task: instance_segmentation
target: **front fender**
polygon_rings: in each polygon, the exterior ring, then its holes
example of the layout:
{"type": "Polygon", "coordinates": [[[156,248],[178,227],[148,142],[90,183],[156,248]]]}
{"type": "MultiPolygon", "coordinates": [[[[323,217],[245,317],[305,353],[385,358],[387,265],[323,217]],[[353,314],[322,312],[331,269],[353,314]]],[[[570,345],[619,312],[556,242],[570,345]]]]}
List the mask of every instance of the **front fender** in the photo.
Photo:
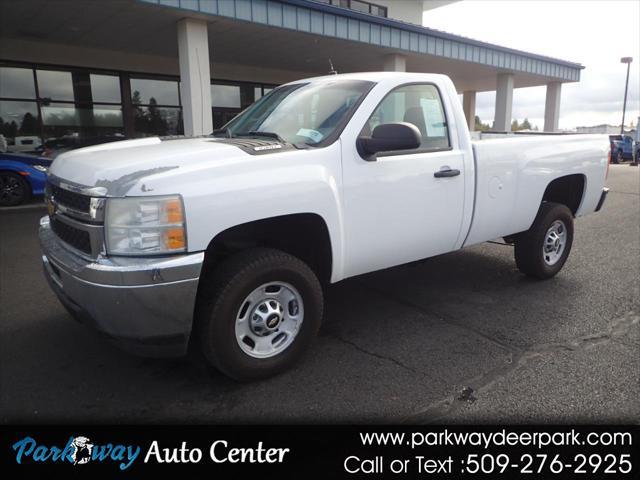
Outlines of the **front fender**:
{"type": "Polygon", "coordinates": [[[318,214],[324,221],[329,233],[333,259],[331,277],[332,282],[342,279],[343,251],[343,226],[340,188],[341,178],[339,141],[325,148],[296,151],[279,154],[261,156],[246,164],[229,165],[223,169],[215,168],[208,172],[199,172],[198,178],[180,179],[185,188],[176,190],[182,193],[185,205],[189,251],[204,251],[214,237],[229,228],[250,222],[285,215],[304,213],[318,214]]]}

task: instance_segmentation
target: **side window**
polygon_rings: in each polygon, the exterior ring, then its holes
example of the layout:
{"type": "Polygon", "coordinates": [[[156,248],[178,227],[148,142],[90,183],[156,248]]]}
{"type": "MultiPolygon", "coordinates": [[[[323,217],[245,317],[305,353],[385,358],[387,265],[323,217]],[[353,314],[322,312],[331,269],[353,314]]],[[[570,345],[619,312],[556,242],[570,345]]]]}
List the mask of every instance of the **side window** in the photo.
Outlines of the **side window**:
{"type": "Polygon", "coordinates": [[[377,107],[363,130],[363,134],[369,135],[377,125],[385,123],[406,122],[414,124],[420,131],[422,135],[422,143],[420,149],[441,149],[450,147],[448,131],[444,111],[439,93],[436,87],[430,84],[419,84],[399,87],[390,92],[377,107]]]}

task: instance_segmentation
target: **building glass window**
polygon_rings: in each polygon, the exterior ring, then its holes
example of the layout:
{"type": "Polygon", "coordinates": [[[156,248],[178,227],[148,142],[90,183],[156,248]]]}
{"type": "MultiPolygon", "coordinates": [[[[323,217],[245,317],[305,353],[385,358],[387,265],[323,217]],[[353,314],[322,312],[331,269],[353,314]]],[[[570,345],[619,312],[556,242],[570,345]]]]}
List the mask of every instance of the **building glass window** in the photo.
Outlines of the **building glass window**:
{"type": "Polygon", "coordinates": [[[41,99],[45,99],[64,101],[74,101],[74,87],[71,72],[63,71],[37,70],[38,93],[41,99]]]}
{"type": "Polygon", "coordinates": [[[234,85],[230,85],[212,84],[211,89],[212,107],[235,108],[242,108],[241,99],[241,91],[240,86],[234,85]]]}
{"type": "Polygon", "coordinates": [[[387,17],[387,11],[386,7],[379,6],[375,5],[371,5],[370,8],[370,14],[383,17],[387,17]]]}
{"type": "Polygon", "coordinates": [[[1,65],[0,70],[0,131],[15,148],[15,137],[35,136],[44,141],[62,137],[98,137],[124,134],[124,119],[119,75],[93,73],[86,69],[52,70],[41,68],[30,68],[1,65]]]}
{"type": "MultiPolygon", "coordinates": [[[[178,135],[184,132],[179,86],[179,79],[148,76],[131,76],[126,73],[98,72],[83,68],[51,69],[34,65],[30,67],[0,64],[0,131],[11,145],[16,137],[39,137],[44,143],[49,140],[73,137],[80,138],[125,135],[129,136],[178,135]],[[130,87],[124,99],[122,85],[130,87]]],[[[272,90],[272,86],[253,83],[219,81],[211,84],[213,127],[218,128],[227,123],[247,107],[272,90]]]]}
{"type": "Polygon", "coordinates": [[[217,130],[230,121],[242,111],[273,89],[272,87],[243,82],[235,85],[212,83],[211,87],[212,103],[213,128],[217,130]]]}
{"type": "Polygon", "coordinates": [[[26,136],[39,135],[38,107],[37,102],[0,100],[0,132],[11,144],[16,136],[26,136]]]}
{"type": "Polygon", "coordinates": [[[35,99],[36,95],[33,74],[33,70],[25,68],[0,67],[0,97],[9,98],[35,99]]]}
{"type": "Polygon", "coordinates": [[[122,110],[119,106],[101,105],[95,105],[92,109],[93,121],[96,128],[112,128],[119,132],[123,126],[122,110]]]}
{"type": "Polygon", "coordinates": [[[45,138],[54,138],[68,135],[77,136],[104,136],[123,133],[123,125],[122,110],[120,106],[98,105],[86,108],[80,108],[71,103],[52,103],[42,107],[43,129],[45,138]]]}
{"type": "Polygon", "coordinates": [[[350,4],[350,8],[353,10],[358,11],[365,13],[369,13],[370,8],[370,4],[357,0],[351,0],[350,4]]]}
{"type": "Polygon", "coordinates": [[[156,136],[179,135],[183,133],[182,109],[180,105],[179,93],[179,82],[170,80],[146,79],[132,78],[130,82],[132,95],[131,99],[134,117],[134,135],[139,136],[156,136]]]}
{"type": "Polygon", "coordinates": [[[315,0],[324,3],[361,12],[383,17],[387,17],[387,7],[378,5],[362,0],[315,0]]]}
{"type": "Polygon", "coordinates": [[[178,82],[176,81],[151,79],[147,79],[131,78],[132,103],[146,105],[153,104],[171,106],[180,106],[178,82]]]}
{"type": "Polygon", "coordinates": [[[260,99],[260,98],[268,93],[274,89],[270,87],[254,87],[254,101],[256,101],[260,99]]]}
{"type": "Polygon", "coordinates": [[[108,75],[90,74],[90,83],[92,98],[93,102],[104,103],[121,103],[121,95],[119,77],[114,75],[108,75]]]}
{"type": "Polygon", "coordinates": [[[147,106],[140,106],[134,107],[134,130],[136,136],[166,136],[179,135],[183,133],[183,125],[181,108],[173,107],[159,107],[152,104],[147,106]]]}

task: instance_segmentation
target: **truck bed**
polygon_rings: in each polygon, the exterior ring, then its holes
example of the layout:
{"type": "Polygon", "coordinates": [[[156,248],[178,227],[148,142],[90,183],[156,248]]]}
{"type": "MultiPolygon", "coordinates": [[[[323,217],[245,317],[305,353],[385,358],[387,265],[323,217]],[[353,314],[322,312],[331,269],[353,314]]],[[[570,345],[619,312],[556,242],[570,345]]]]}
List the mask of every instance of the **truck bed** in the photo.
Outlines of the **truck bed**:
{"type": "Polygon", "coordinates": [[[605,178],[609,143],[607,135],[496,134],[483,134],[484,139],[472,141],[476,176],[473,219],[464,245],[471,245],[491,239],[511,235],[528,229],[535,218],[541,198],[550,182],[574,171],[582,177],[584,188],[581,201],[574,215],[579,216],[595,211],[605,178]]]}

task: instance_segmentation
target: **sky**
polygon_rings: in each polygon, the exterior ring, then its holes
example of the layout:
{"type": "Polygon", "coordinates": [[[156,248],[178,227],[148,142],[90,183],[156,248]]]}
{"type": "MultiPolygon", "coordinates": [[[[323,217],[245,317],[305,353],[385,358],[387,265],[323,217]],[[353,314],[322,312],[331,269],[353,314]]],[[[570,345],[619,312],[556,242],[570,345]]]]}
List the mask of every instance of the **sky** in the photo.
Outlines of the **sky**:
{"type": "MultiPolygon", "coordinates": [[[[585,0],[464,0],[423,13],[423,26],[508,47],[579,63],[585,66],[579,83],[563,83],[559,127],[563,129],[604,124],[620,125],[627,67],[619,62],[621,57],[632,57],[625,124],[636,124],[640,113],[640,0],[607,1],[585,0]]],[[[526,117],[542,130],[544,120],[545,86],[514,89],[512,117],[521,121],[526,117]]],[[[477,93],[476,113],[484,123],[492,124],[494,113],[495,92],[477,93]]]]}

